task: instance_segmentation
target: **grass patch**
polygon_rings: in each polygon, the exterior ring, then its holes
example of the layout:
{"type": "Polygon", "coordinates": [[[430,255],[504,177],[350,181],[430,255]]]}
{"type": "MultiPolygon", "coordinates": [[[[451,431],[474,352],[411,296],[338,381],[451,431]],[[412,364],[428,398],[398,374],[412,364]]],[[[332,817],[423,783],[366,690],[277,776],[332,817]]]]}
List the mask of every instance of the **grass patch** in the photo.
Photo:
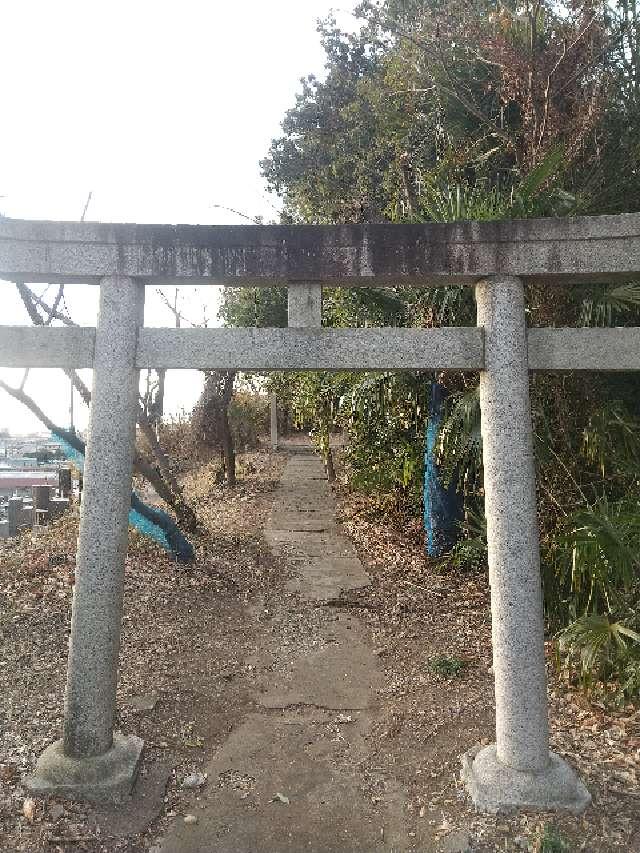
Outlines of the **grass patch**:
{"type": "Polygon", "coordinates": [[[551,825],[546,825],[545,827],[537,849],[541,853],[569,853],[570,849],[569,843],[561,834],[557,828],[551,825]]]}
{"type": "Polygon", "coordinates": [[[446,678],[452,678],[458,676],[466,666],[466,662],[456,656],[451,656],[441,655],[432,659],[429,665],[431,671],[440,676],[446,678]]]}

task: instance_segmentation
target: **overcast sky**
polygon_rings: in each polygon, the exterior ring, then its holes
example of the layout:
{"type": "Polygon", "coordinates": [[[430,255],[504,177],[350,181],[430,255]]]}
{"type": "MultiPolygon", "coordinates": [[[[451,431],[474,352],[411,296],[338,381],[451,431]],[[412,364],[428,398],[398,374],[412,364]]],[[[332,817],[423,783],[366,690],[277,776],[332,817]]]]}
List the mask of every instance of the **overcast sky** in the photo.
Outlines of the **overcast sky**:
{"type": "MultiPolygon", "coordinates": [[[[162,223],[233,223],[242,219],[213,205],[224,205],[254,216],[277,220],[277,200],[267,195],[258,165],[299,89],[299,78],[309,73],[322,74],[324,58],[315,21],[337,7],[340,24],[353,27],[354,0],[181,0],[55,0],[5,0],[0,6],[2,88],[0,98],[0,213],[14,218],[78,220],[91,190],[87,220],[162,223]]],[[[25,387],[55,422],[68,425],[69,384],[60,370],[33,370],[25,387]]],[[[168,376],[168,407],[174,412],[192,407],[201,386],[201,373],[173,371],[168,376]]],[[[75,321],[87,326],[96,323],[97,287],[67,286],[67,302],[75,321]]],[[[199,322],[205,305],[209,318],[216,320],[216,288],[182,288],[183,312],[199,322]]],[[[0,426],[16,431],[40,428],[36,419],[0,390],[0,426]]],[[[0,281],[0,324],[25,324],[29,321],[12,285],[0,281]]],[[[147,287],[146,323],[154,326],[173,325],[173,318],[147,287]]],[[[21,371],[0,370],[1,378],[19,385],[21,371]]],[[[87,416],[76,399],[76,424],[84,428],[87,416]]]]}

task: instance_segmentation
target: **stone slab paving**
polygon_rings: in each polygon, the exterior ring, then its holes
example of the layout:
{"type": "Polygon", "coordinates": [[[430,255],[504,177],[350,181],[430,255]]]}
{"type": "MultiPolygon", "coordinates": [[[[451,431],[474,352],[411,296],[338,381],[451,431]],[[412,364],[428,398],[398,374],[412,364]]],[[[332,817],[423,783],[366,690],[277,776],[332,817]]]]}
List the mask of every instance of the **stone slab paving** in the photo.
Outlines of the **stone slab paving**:
{"type": "Polygon", "coordinates": [[[265,533],[272,550],[292,571],[283,612],[289,607],[299,627],[292,642],[291,620],[280,623],[281,637],[274,642],[294,649],[278,666],[268,666],[256,697],[256,710],[231,734],[206,767],[208,783],[194,812],[198,818],[196,825],[177,820],[163,839],[161,853],[353,853],[357,851],[397,853],[408,850],[402,791],[390,790],[385,802],[374,804],[364,788],[359,765],[371,750],[370,736],[382,675],[359,622],[352,614],[321,605],[343,593],[366,585],[369,581],[351,543],[340,535],[335,518],[335,503],[320,460],[310,448],[292,448],[265,533]]]}
{"type": "Polygon", "coordinates": [[[376,688],[380,686],[380,675],[372,665],[373,657],[369,648],[358,635],[357,629],[339,621],[335,630],[323,638],[327,644],[323,648],[310,652],[296,662],[284,683],[272,686],[259,700],[261,707],[284,710],[293,706],[310,706],[339,711],[366,710],[373,706],[376,688]]]}
{"type": "Polygon", "coordinates": [[[326,531],[320,532],[295,530],[269,530],[266,534],[266,539],[273,552],[276,556],[293,557],[353,557],[354,553],[348,544],[337,540],[326,531]]]}
{"type": "Polygon", "coordinates": [[[367,586],[369,582],[368,576],[364,572],[360,560],[354,557],[332,556],[311,556],[300,558],[291,558],[290,562],[296,567],[297,573],[287,582],[287,589],[296,592],[308,600],[327,601],[338,598],[343,592],[354,590],[367,586]]]}

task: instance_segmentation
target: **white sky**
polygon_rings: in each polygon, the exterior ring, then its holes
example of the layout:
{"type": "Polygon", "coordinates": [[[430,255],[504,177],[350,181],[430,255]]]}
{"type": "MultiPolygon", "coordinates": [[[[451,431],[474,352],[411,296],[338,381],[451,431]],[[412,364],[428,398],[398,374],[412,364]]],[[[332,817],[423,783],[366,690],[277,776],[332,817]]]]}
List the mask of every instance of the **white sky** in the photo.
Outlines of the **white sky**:
{"type": "MultiPolygon", "coordinates": [[[[324,60],[315,21],[337,6],[339,23],[350,28],[355,0],[160,0],[5,0],[0,3],[1,52],[0,57],[0,213],[14,218],[79,220],[89,192],[93,193],[86,220],[161,223],[228,223],[244,221],[214,204],[277,220],[277,199],[267,196],[257,163],[264,157],[287,108],[293,105],[301,75],[322,73],[324,60]]],[[[57,424],[68,425],[69,383],[60,370],[32,370],[25,388],[57,424]]],[[[196,371],[171,371],[167,380],[167,406],[171,412],[192,408],[203,380],[196,371]]],[[[75,285],[66,287],[67,303],[75,321],[85,326],[96,323],[97,287],[75,285]]],[[[216,322],[216,288],[181,288],[183,312],[199,322],[205,302],[209,317],[216,322]]],[[[0,390],[0,425],[15,432],[41,428],[37,420],[0,390]]],[[[0,324],[25,324],[29,321],[13,285],[0,281],[0,324]]],[[[147,287],[146,324],[156,326],[173,325],[173,317],[147,287]]],[[[0,377],[18,385],[23,371],[0,370],[0,377]]],[[[88,415],[76,398],[76,426],[85,427],[88,415]]]]}

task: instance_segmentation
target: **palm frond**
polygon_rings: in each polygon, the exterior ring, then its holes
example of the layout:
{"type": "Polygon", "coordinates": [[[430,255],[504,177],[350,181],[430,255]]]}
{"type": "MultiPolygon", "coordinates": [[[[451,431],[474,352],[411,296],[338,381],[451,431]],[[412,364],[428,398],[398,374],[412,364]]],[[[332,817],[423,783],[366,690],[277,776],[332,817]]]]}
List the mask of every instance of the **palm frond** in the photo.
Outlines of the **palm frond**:
{"type": "Polygon", "coordinates": [[[610,327],[617,321],[637,318],[640,313],[640,281],[635,280],[621,284],[592,286],[580,305],[578,320],[578,325],[592,327],[610,327]]]}
{"type": "Polygon", "coordinates": [[[604,680],[623,673],[628,665],[628,640],[640,645],[640,635],[620,621],[611,621],[607,615],[593,614],[578,619],[561,632],[558,638],[558,647],[560,655],[564,655],[565,668],[570,669],[577,659],[580,680],[585,689],[590,690],[596,678],[604,680]]]}
{"type": "Polygon", "coordinates": [[[613,610],[620,598],[633,582],[638,566],[638,544],[640,540],[640,515],[637,504],[632,501],[609,502],[604,496],[593,505],[579,509],[566,518],[562,530],[553,538],[545,557],[554,571],[557,588],[572,598],[576,613],[586,616],[590,613],[613,610]]]}
{"type": "Polygon", "coordinates": [[[482,468],[482,443],[479,398],[479,387],[470,390],[452,397],[449,409],[440,430],[437,454],[437,460],[442,472],[444,482],[449,483],[457,477],[462,491],[468,492],[480,477],[482,468]]]}

